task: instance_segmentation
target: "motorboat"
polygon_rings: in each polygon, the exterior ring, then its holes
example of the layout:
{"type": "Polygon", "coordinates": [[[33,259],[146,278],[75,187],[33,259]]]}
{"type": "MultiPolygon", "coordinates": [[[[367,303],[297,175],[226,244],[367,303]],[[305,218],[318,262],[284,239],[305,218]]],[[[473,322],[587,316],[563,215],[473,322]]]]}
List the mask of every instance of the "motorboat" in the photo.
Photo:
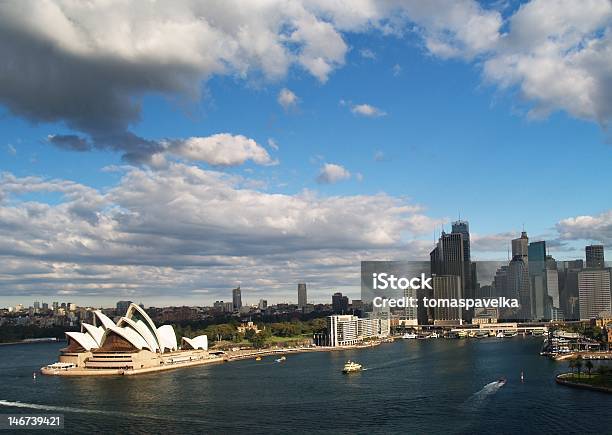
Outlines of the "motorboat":
{"type": "Polygon", "coordinates": [[[286,358],[285,356],[282,356],[274,361],[278,362],[277,363],[283,362],[287,359],[286,358]]]}
{"type": "Polygon", "coordinates": [[[417,334],[413,333],[406,333],[402,335],[403,340],[404,339],[417,339],[417,334]]]}

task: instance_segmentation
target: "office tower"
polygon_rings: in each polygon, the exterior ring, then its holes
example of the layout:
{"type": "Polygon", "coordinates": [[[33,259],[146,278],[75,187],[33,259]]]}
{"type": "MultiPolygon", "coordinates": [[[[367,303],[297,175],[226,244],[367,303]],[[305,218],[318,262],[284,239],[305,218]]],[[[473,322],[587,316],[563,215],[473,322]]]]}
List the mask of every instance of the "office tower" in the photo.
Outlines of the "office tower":
{"type": "Polygon", "coordinates": [[[258,304],[258,308],[261,310],[263,310],[267,309],[267,300],[263,299],[260,299],[258,304]]]}
{"type": "Polygon", "coordinates": [[[461,234],[463,239],[464,269],[464,274],[465,278],[463,284],[463,291],[466,296],[464,297],[474,297],[477,284],[476,263],[471,263],[471,249],[469,227],[469,221],[458,220],[452,223],[452,234],[461,234]]]}
{"type": "Polygon", "coordinates": [[[242,306],[241,294],[241,290],[239,285],[238,287],[232,290],[233,310],[235,311],[239,311],[242,306]]]}
{"type": "Polygon", "coordinates": [[[44,310],[48,310],[49,308],[49,307],[48,303],[42,303],[42,309],[44,310]]]}
{"type": "Polygon", "coordinates": [[[216,311],[220,312],[224,311],[224,301],[215,301],[213,305],[213,310],[216,311]]]}
{"type": "Polygon", "coordinates": [[[576,320],[580,319],[579,304],[578,273],[583,269],[584,265],[583,260],[576,260],[572,261],[566,261],[558,262],[559,286],[561,308],[563,311],[565,320],[576,320]]]}
{"type": "Polygon", "coordinates": [[[332,294],[332,308],[333,312],[339,314],[343,314],[348,312],[348,297],[344,296],[339,292],[332,294]]]}
{"type": "Polygon", "coordinates": [[[132,301],[118,301],[116,304],[116,312],[117,316],[123,316],[127,311],[132,301]]]}
{"type": "Polygon", "coordinates": [[[586,259],[586,268],[601,268],[605,267],[604,260],[604,245],[589,245],[585,247],[586,259]]]}
{"type": "Polygon", "coordinates": [[[307,305],[307,291],[306,284],[304,283],[299,283],[298,286],[298,308],[301,309],[307,305]]]}
{"type": "MultiPolygon", "coordinates": [[[[443,300],[460,299],[462,298],[461,279],[459,276],[453,275],[435,275],[432,280],[433,288],[433,299],[443,300]]],[[[439,325],[462,324],[462,309],[459,307],[448,307],[436,306],[433,310],[434,325],[439,325]]]]}
{"type": "Polygon", "coordinates": [[[224,302],[223,305],[223,312],[228,313],[232,313],[234,310],[234,303],[232,302],[224,302]]]}
{"type": "Polygon", "coordinates": [[[528,243],[529,245],[527,233],[524,230],[521,234],[521,237],[512,240],[511,245],[512,243],[512,255],[513,257],[517,256],[528,257],[528,243]]]}
{"type": "MultiPolygon", "coordinates": [[[[464,235],[467,230],[467,222],[458,221],[454,227],[458,231],[450,234],[442,232],[436,246],[430,253],[430,267],[432,275],[455,275],[460,277],[462,292],[465,298],[473,298],[474,296],[471,281],[471,263],[465,260],[468,258],[467,247],[467,243],[464,239],[464,235]]],[[[463,310],[464,320],[470,320],[472,314],[471,310],[463,310]]],[[[426,324],[422,308],[419,311],[419,324],[426,324]]],[[[417,294],[419,299],[429,295],[417,294]]]]}
{"type": "Polygon", "coordinates": [[[35,310],[40,310],[40,303],[39,301],[35,301],[33,304],[34,311],[35,310]]]}
{"type": "MultiPolygon", "coordinates": [[[[546,262],[546,245],[544,241],[533,242],[528,244],[528,270],[531,295],[531,311],[529,319],[534,320],[542,320],[546,318],[546,313],[550,311],[547,307],[546,262]]],[[[516,245],[520,251],[522,247],[518,241],[516,245]]]]}
{"type": "Polygon", "coordinates": [[[508,286],[508,266],[506,265],[497,269],[493,282],[493,286],[495,289],[495,293],[497,297],[503,296],[506,297],[510,297],[508,286]]]}
{"type": "Polygon", "coordinates": [[[527,234],[524,230],[520,237],[512,240],[512,252],[513,256],[508,266],[508,295],[512,298],[518,298],[520,307],[520,311],[515,315],[521,319],[530,319],[533,317],[532,312],[532,298],[530,288],[530,281],[528,265],[528,248],[529,244],[527,234]]]}
{"type": "Polygon", "coordinates": [[[610,268],[587,268],[578,273],[579,302],[580,320],[588,320],[596,318],[601,312],[609,312],[612,310],[611,301],[611,282],[610,268]]]}

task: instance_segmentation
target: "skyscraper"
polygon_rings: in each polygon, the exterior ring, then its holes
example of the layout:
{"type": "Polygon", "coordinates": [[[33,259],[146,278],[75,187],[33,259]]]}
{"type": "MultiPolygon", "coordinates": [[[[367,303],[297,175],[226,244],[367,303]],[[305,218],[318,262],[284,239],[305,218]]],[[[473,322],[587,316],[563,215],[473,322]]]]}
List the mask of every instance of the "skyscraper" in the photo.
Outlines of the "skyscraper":
{"type": "Polygon", "coordinates": [[[585,320],[594,319],[602,312],[609,312],[612,310],[611,299],[611,281],[610,268],[587,268],[578,273],[579,302],[580,310],[580,319],[585,320]]]}
{"type": "Polygon", "coordinates": [[[531,314],[530,319],[539,320],[546,318],[547,306],[546,258],[546,245],[545,241],[532,242],[528,244],[528,270],[531,295],[531,314]]]}
{"type": "Polygon", "coordinates": [[[241,292],[240,286],[238,286],[238,287],[232,290],[232,295],[233,307],[234,311],[238,311],[242,307],[241,292]]]}
{"type": "Polygon", "coordinates": [[[332,294],[332,308],[334,313],[340,314],[344,314],[348,312],[348,305],[349,305],[347,296],[344,296],[339,292],[332,294]]]}
{"type": "Polygon", "coordinates": [[[298,308],[301,309],[307,305],[307,288],[305,283],[298,283],[298,308]]]}
{"type": "Polygon", "coordinates": [[[118,301],[116,304],[116,312],[117,316],[121,316],[125,315],[132,301],[118,301]]]}
{"type": "Polygon", "coordinates": [[[589,245],[585,247],[586,259],[586,268],[601,268],[605,267],[604,260],[604,245],[589,245]]]}
{"type": "Polygon", "coordinates": [[[518,298],[521,312],[517,313],[519,318],[528,319],[532,318],[532,305],[530,287],[530,279],[528,269],[528,240],[527,233],[523,231],[520,238],[512,239],[512,250],[513,256],[508,267],[508,292],[511,298],[518,298]]]}
{"type": "MultiPolygon", "coordinates": [[[[435,275],[432,280],[433,288],[433,299],[459,299],[462,297],[461,286],[461,280],[459,276],[453,275],[435,275]]],[[[433,308],[434,324],[439,325],[462,324],[462,309],[459,307],[440,307],[442,306],[433,308]]]]}
{"type": "Polygon", "coordinates": [[[452,234],[461,234],[463,239],[464,266],[464,275],[465,277],[462,290],[466,297],[475,297],[475,292],[478,285],[476,267],[476,263],[471,263],[471,249],[469,227],[469,222],[460,219],[452,223],[452,234]]]}

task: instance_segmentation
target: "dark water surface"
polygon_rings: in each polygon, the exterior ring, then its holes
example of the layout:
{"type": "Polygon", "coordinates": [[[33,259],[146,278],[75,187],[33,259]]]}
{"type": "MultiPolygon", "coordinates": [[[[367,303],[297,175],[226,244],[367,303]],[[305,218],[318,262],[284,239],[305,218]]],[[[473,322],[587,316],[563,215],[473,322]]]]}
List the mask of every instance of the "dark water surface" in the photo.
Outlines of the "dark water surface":
{"type": "Polygon", "coordinates": [[[567,370],[567,365],[538,356],[542,339],[515,337],[506,339],[434,340],[404,340],[371,349],[289,355],[284,363],[275,363],[271,356],[260,361],[250,360],[129,377],[68,378],[39,376],[34,381],[31,374],[43,365],[56,361],[60,343],[6,346],[0,347],[0,413],[64,413],[66,431],[73,433],[216,433],[240,432],[261,433],[474,433],[612,433],[612,395],[557,386],[553,375],[567,370]],[[360,363],[367,369],[360,373],[342,376],[341,369],[348,358],[360,363]],[[509,382],[500,388],[493,382],[503,375],[509,382]],[[525,383],[520,382],[520,372],[525,372],[525,383]]]}

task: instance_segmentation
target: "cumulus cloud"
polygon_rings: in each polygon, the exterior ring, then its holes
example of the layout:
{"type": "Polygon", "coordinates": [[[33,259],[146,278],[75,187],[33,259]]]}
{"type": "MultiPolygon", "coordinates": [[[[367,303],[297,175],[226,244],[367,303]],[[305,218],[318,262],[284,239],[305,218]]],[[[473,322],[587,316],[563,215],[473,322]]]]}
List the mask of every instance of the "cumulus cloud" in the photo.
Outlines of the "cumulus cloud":
{"type": "Polygon", "coordinates": [[[523,5],[509,20],[509,31],[499,42],[495,48],[495,53],[484,62],[484,76],[487,81],[498,85],[502,88],[518,88],[522,96],[531,106],[529,115],[533,117],[543,117],[556,110],[564,110],[576,117],[598,122],[603,126],[607,126],[612,118],[612,29],[612,2],[605,0],[590,0],[582,2],[574,2],[570,0],[558,0],[550,1],[534,0],[523,5]]]}
{"type": "Polygon", "coordinates": [[[175,301],[196,289],[211,289],[210,298],[219,298],[238,279],[254,291],[262,291],[271,299],[304,277],[320,286],[345,285],[353,279],[358,280],[359,258],[384,251],[384,256],[405,254],[407,243],[414,244],[414,252],[421,252],[420,243],[409,241],[430,230],[440,222],[425,215],[422,207],[385,194],[323,197],[309,191],[291,195],[262,192],[256,188],[241,187],[244,182],[234,176],[170,161],[165,168],[156,171],[128,166],[117,184],[104,192],[66,180],[3,174],[0,180],[0,196],[11,200],[0,203],[0,254],[3,258],[0,268],[0,295],[56,294],[60,291],[70,291],[77,295],[90,297],[123,295],[133,297],[171,295],[175,301]],[[52,204],[21,200],[22,195],[32,192],[59,192],[63,197],[52,204]]]}
{"type": "Polygon", "coordinates": [[[182,140],[175,140],[168,142],[164,153],[186,158],[193,161],[199,161],[218,166],[234,166],[243,164],[249,160],[261,165],[271,165],[279,163],[272,159],[266,150],[254,140],[241,135],[234,135],[226,133],[221,133],[206,137],[193,137],[182,140]]]}
{"type": "Polygon", "coordinates": [[[608,210],[593,216],[587,215],[577,216],[561,220],[556,225],[556,229],[559,234],[559,238],[564,241],[579,240],[588,240],[600,242],[608,246],[612,244],[612,210],[608,210]]]}
{"type": "Polygon", "coordinates": [[[367,117],[379,117],[387,115],[384,111],[374,106],[367,104],[357,104],[351,106],[351,112],[356,115],[367,117]]]}
{"type": "Polygon", "coordinates": [[[330,163],[324,163],[320,170],[319,174],[317,177],[316,181],[321,184],[333,184],[345,180],[350,179],[351,175],[349,171],[341,165],[330,163]]]}
{"type": "Polygon", "coordinates": [[[296,106],[298,101],[298,97],[290,90],[284,87],[279,93],[277,99],[278,103],[286,110],[296,106]]]}
{"type": "Polygon", "coordinates": [[[359,53],[363,58],[368,59],[375,60],[376,58],[376,54],[370,49],[365,48],[360,50],[359,53]]]}
{"type": "MultiPolygon", "coordinates": [[[[283,79],[290,68],[300,69],[324,83],[335,70],[343,66],[348,48],[344,40],[344,34],[376,32],[385,35],[419,34],[428,53],[443,58],[458,58],[484,65],[483,75],[487,81],[503,88],[517,87],[533,107],[530,114],[541,117],[554,110],[564,110],[574,116],[607,124],[612,116],[611,7],[609,0],[531,0],[505,18],[499,11],[472,0],[446,0],[387,2],[368,0],[349,2],[271,0],[267,1],[204,3],[193,0],[147,4],[93,0],[86,3],[63,0],[41,2],[34,0],[11,0],[0,3],[0,102],[14,114],[35,122],[63,122],[76,134],[55,136],[48,142],[67,149],[86,150],[94,147],[119,151],[130,162],[145,161],[162,148],[159,143],[133,134],[129,129],[140,121],[142,96],[151,93],[178,96],[195,103],[200,99],[202,84],[214,75],[230,75],[247,80],[253,77],[271,81],[283,79]]],[[[296,104],[287,93],[282,104],[296,104]]]]}

